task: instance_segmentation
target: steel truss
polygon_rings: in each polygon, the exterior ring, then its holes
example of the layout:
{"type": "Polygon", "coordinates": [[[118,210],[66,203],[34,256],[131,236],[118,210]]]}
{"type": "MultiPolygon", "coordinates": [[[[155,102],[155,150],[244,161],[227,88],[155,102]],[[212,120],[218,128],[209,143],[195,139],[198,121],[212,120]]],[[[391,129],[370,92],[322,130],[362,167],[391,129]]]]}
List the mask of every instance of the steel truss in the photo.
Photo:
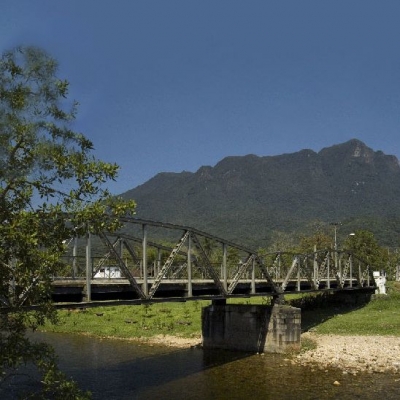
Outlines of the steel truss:
{"type": "MultiPolygon", "coordinates": [[[[226,298],[247,295],[269,296],[278,297],[286,293],[312,291],[373,288],[375,284],[372,273],[374,268],[349,251],[335,250],[330,249],[309,254],[298,254],[279,252],[268,254],[262,257],[251,249],[190,227],[133,218],[123,218],[124,228],[113,234],[102,232],[88,236],[92,242],[85,247],[96,249],[96,257],[86,251],[86,265],[92,265],[86,273],[90,275],[89,283],[100,269],[108,264],[118,265],[124,278],[128,281],[139,300],[151,300],[158,296],[160,288],[163,284],[174,282],[185,286],[185,298],[195,298],[193,286],[207,282],[213,289],[211,298],[226,298]],[[152,265],[147,261],[152,255],[152,265]]],[[[73,240],[74,248],[72,253],[73,265],[77,265],[76,258],[82,257],[76,247],[79,240],[73,240]]],[[[77,275],[75,266],[71,276],[77,275]]]]}

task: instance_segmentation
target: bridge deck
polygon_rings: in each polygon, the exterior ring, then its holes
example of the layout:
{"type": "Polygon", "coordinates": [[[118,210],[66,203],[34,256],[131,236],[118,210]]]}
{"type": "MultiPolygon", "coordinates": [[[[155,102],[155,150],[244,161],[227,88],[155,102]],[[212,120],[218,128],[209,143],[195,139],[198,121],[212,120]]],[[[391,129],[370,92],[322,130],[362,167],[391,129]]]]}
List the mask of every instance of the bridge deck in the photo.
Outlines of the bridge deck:
{"type": "MultiPolygon", "coordinates": [[[[95,279],[91,280],[91,288],[92,300],[114,300],[119,299],[123,300],[136,299],[137,295],[130,284],[129,280],[116,278],[112,279],[95,279]]],[[[86,283],[86,279],[58,279],[53,282],[53,300],[56,302],[81,301],[85,298],[86,283]]],[[[268,281],[257,279],[253,281],[250,279],[242,279],[237,284],[233,293],[224,297],[261,296],[271,296],[275,294],[272,286],[268,281]]],[[[188,299],[188,287],[189,281],[186,279],[163,279],[153,298],[173,298],[188,299]]],[[[218,296],[219,293],[214,281],[210,279],[191,279],[192,291],[192,298],[200,298],[206,296],[218,296]]],[[[305,279],[298,280],[293,279],[288,282],[284,292],[285,294],[292,293],[297,293],[309,291],[315,291],[311,283],[305,279]]],[[[323,290],[328,289],[328,282],[322,279],[319,285],[319,290],[323,290]]],[[[338,288],[337,282],[329,282],[329,289],[334,290],[338,288]]],[[[350,280],[346,283],[345,287],[357,288],[355,279],[350,286],[350,280]]],[[[154,278],[147,278],[147,284],[150,289],[154,282],[154,278]]],[[[136,279],[137,283],[142,286],[144,283],[144,279],[136,279]]],[[[277,279],[274,284],[280,284],[284,280],[277,279]]],[[[228,285],[232,282],[228,279],[227,283],[228,285]]]]}

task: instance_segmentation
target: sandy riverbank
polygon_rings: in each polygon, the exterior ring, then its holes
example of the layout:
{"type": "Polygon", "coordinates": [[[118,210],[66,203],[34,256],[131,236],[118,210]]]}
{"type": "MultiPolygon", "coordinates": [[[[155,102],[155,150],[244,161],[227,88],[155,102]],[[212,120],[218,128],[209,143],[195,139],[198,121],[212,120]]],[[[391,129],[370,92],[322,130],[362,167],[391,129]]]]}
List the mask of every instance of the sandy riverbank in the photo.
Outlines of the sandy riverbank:
{"type": "Polygon", "coordinates": [[[181,348],[189,348],[194,347],[201,346],[202,342],[201,337],[193,338],[185,338],[176,336],[168,335],[159,335],[152,337],[141,340],[150,344],[162,345],[170,347],[181,348]]]}
{"type": "Polygon", "coordinates": [[[320,335],[310,332],[302,334],[302,340],[309,339],[315,342],[317,347],[295,356],[295,362],[302,365],[314,365],[320,368],[326,368],[330,367],[339,368],[348,373],[366,372],[391,372],[400,373],[400,337],[386,336],[350,336],[328,335],[320,335]]]}

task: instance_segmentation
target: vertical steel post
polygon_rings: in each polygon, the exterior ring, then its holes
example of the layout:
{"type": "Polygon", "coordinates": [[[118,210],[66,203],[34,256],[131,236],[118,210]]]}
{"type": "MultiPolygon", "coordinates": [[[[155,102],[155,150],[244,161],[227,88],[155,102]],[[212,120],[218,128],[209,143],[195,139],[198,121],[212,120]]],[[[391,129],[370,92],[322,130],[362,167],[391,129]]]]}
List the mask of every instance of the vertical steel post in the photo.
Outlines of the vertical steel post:
{"type": "Polygon", "coordinates": [[[86,236],[86,301],[89,302],[91,301],[91,288],[92,270],[92,266],[91,245],[91,234],[88,226],[86,236]]]}
{"type": "MultiPolygon", "coordinates": [[[[123,260],[123,250],[124,240],[123,238],[119,238],[119,256],[120,260],[124,261],[123,260]]],[[[111,278],[111,271],[110,269],[110,273],[109,277],[111,278]]],[[[120,270],[122,270],[122,264],[120,267],[120,270]]],[[[126,266],[127,268],[127,265],[126,266]]]]}
{"type": "Polygon", "coordinates": [[[354,286],[353,285],[353,281],[352,283],[353,277],[353,267],[352,256],[350,253],[350,261],[349,259],[350,265],[350,287],[354,286]]]}
{"type": "Polygon", "coordinates": [[[252,263],[251,280],[251,293],[254,294],[256,293],[255,276],[255,260],[253,256],[252,263]]]}
{"type": "Polygon", "coordinates": [[[300,270],[301,266],[300,267],[301,261],[300,259],[297,259],[298,268],[297,275],[297,290],[300,291],[301,289],[300,270]]]}
{"type": "Polygon", "coordinates": [[[157,251],[157,260],[156,267],[155,276],[157,276],[161,268],[161,250],[158,246],[157,251]]]}
{"type": "Polygon", "coordinates": [[[77,254],[78,238],[76,237],[74,237],[73,252],[73,269],[72,274],[73,272],[73,279],[75,279],[77,275],[77,254]]]}
{"type": "Polygon", "coordinates": [[[187,287],[188,297],[193,297],[192,284],[192,270],[191,255],[192,239],[190,233],[188,236],[188,241],[187,260],[187,267],[188,283],[187,287]]]}
{"type": "Polygon", "coordinates": [[[278,266],[277,279],[281,279],[281,255],[279,252],[278,257],[278,266]]]}
{"type": "Polygon", "coordinates": [[[119,239],[119,255],[122,260],[123,258],[123,249],[124,239],[120,238],[119,239]]]}
{"type": "Polygon", "coordinates": [[[334,241],[335,259],[335,270],[337,271],[338,266],[337,253],[338,248],[337,243],[337,230],[339,225],[341,225],[341,223],[339,222],[334,222],[330,224],[334,226],[334,241]]]}
{"type": "Polygon", "coordinates": [[[318,289],[317,285],[317,281],[318,277],[317,278],[318,272],[317,254],[317,249],[316,245],[314,245],[314,249],[313,266],[313,278],[314,288],[317,289],[318,289]]]}
{"type": "Polygon", "coordinates": [[[146,224],[143,224],[142,227],[143,234],[142,243],[142,258],[143,278],[143,289],[142,287],[143,292],[147,297],[148,293],[148,281],[147,260],[147,228],[146,224]]]}
{"type": "Polygon", "coordinates": [[[226,291],[228,287],[227,280],[228,282],[227,265],[227,247],[225,243],[222,244],[223,256],[222,264],[223,274],[222,278],[223,280],[223,284],[225,291],[226,291]]]}
{"type": "Polygon", "coordinates": [[[327,257],[328,257],[327,262],[327,288],[330,289],[330,252],[327,257]]]}
{"type": "MultiPolygon", "coordinates": [[[[334,252],[335,256],[334,260],[335,264],[335,270],[337,274],[338,272],[338,262],[337,255],[337,251],[335,248],[335,254],[334,252]]],[[[341,275],[339,271],[339,279],[341,279],[341,275]]]]}

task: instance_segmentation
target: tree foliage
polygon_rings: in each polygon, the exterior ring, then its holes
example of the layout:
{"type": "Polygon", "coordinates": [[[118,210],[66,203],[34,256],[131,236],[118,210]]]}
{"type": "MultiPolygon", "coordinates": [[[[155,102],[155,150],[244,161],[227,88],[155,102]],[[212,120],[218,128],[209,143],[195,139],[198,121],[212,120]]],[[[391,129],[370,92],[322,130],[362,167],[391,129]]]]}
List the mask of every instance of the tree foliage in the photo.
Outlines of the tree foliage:
{"type": "Polygon", "coordinates": [[[332,238],[326,234],[322,232],[318,232],[310,236],[302,236],[297,250],[300,253],[311,253],[317,250],[324,250],[328,249],[333,248],[332,243],[332,238]]]}
{"type": "Polygon", "coordinates": [[[344,247],[354,252],[361,259],[366,262],[377,270],[386,270],[388,265],[389,260],[389,256],[387,250],[379,245],[377,241],[372,232],[364,230],[356,230],[355,233],[348,237],[344,243],[344,247]]]}
{"type": "Polygon", "coordinates": [[[88,228],[92,231],[116,229],[119,225],[118,217],[134,211],[135,203],[114,198],[104,187],[106,182],[117,178],[118,166],[98,160],[92,155],[93,145],[84,135],[73,131],[71,127],[75,118],[78,104],[68,100],[68,82],[57,77],[57,62],[42,50],[34,47],[20,47],[4,53],[0,61],[0,272],[0,390],[10,383],[11,372],[27,362],[36,365],[42,374],[42,398],[77,398],[84,395],[78,393],[73,383],[62,380],[56,368],[54,354],[46,345],[33,343],[27,339],[25,334],[27,329],[34,330],[47,319],[56,320],[57,315],[50,302],[51,280],[59,268],[65,240],[76,235],[83,235],[88,228]],[[27,312],[25,307],[34,304],[39,307],[32,312],[27,312]]]}
{"type": "MultiPolygon", "coordinates": [[[[358,258],[368,264],[375,270],[385,271],[389,279],[394,279],[396,275],[396,268],[400,263],[399,251],[380,246],[373,233],[367,230],[360,229],[349,235],[343,240],[339,240],[338,251],[350,251],[358,258]]],[[[334,250],[334,240],[329,233],[329,225],[314,223],[310,227],[311,235],[307,236],[302,236],[296,240],[293,236],[285,235],[280,233],[274,236],[274,241],[269,249],[260,249],[258,253],[264,256],[269,252],[276,252],[281,248],[284,252],[306,254],[311,254],[316,250],[334,250]]]]}

